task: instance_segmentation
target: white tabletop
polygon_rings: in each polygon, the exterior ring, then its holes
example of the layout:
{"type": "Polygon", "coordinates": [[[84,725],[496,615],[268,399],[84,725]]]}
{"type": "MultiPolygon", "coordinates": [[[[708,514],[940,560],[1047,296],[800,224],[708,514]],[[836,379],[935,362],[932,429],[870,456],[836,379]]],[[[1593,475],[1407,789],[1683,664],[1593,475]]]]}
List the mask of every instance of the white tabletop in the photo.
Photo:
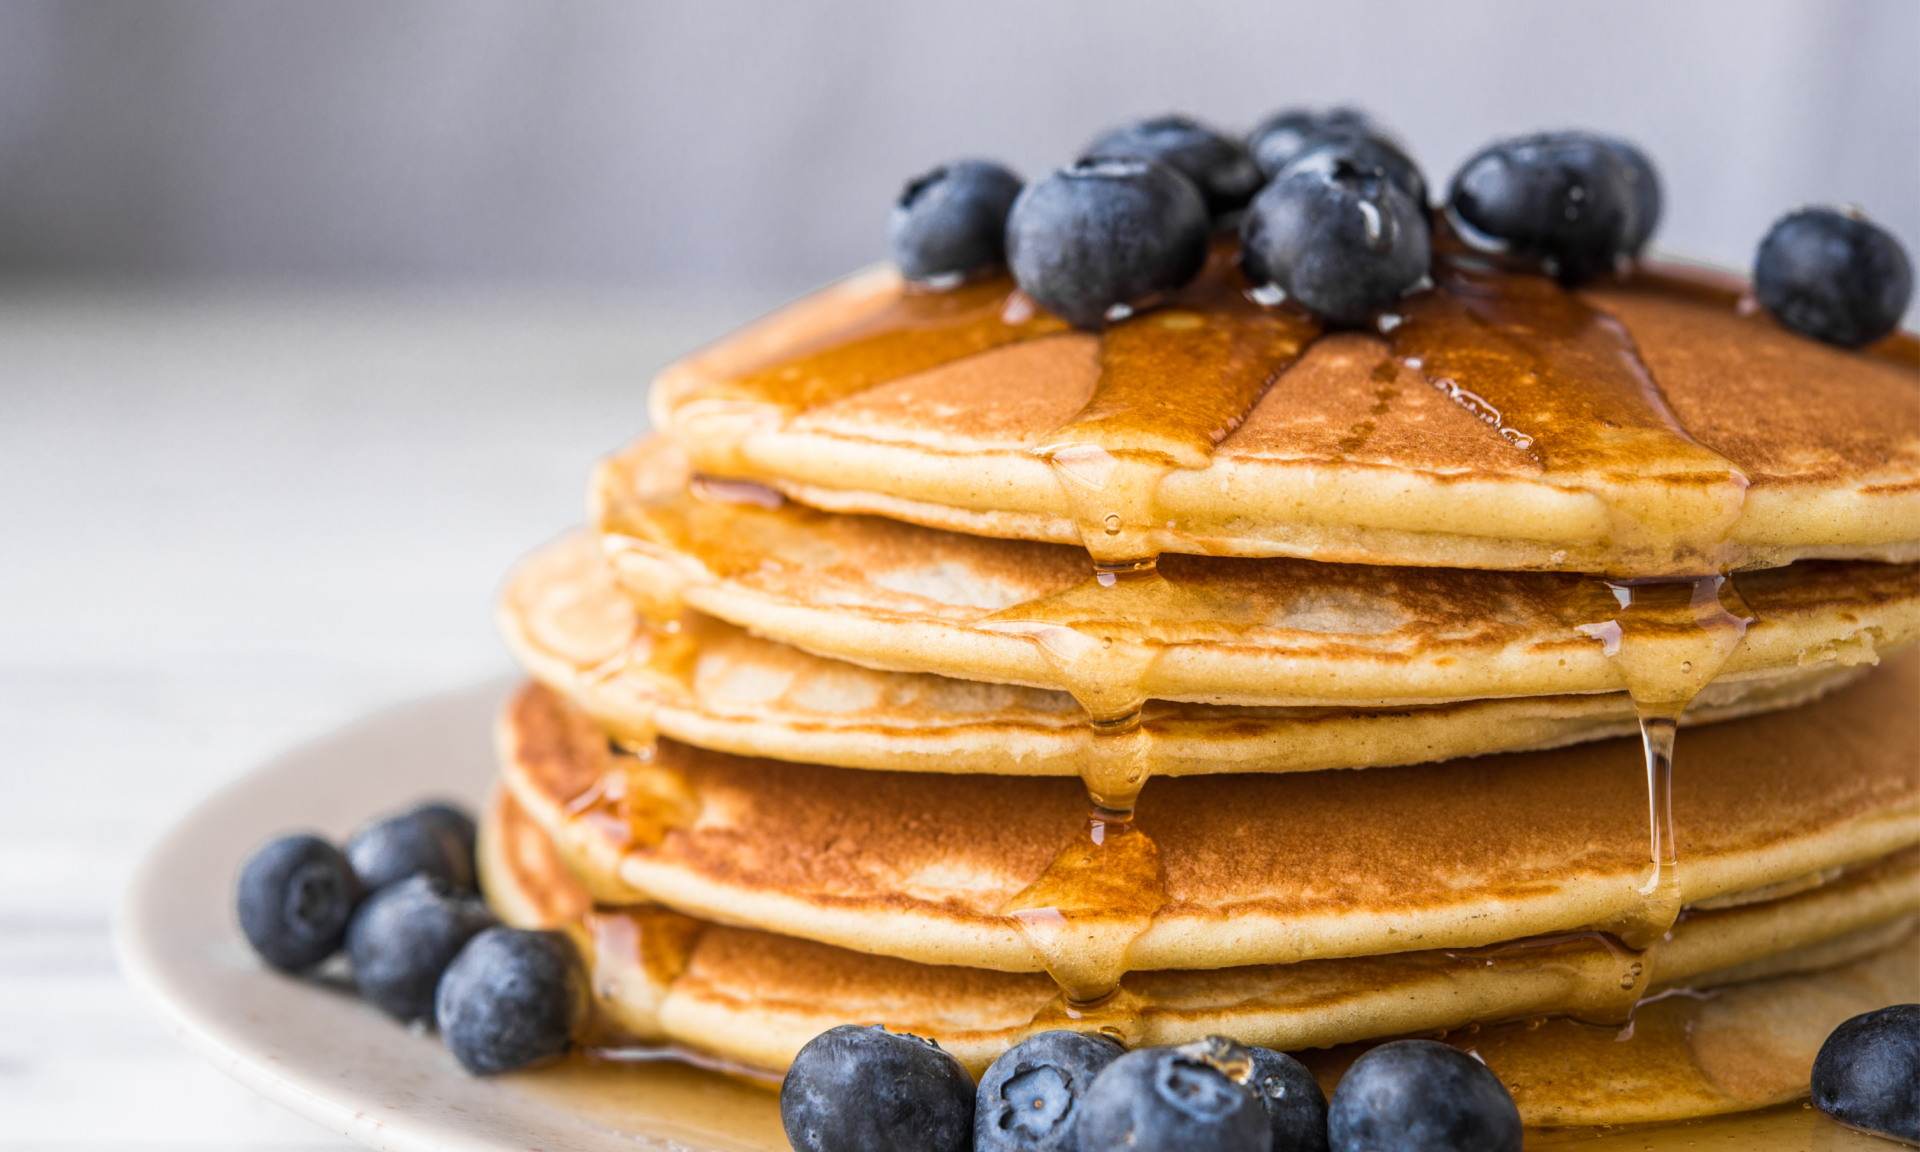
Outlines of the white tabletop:
{"type": "Polygon", "coordinates": [[[0,1148],[339,1148],[345,1141],[250,1095],[168,1038],[117,976],[108,937],[112,906],[147,842],[199,798],[270,753],[384,703],[498,674],[509,665],[489,626],[490,596],[512,559],[579,517],[591,459],[645,427],[645,383],[658,366],[736,321],[747,309],[575,294],[107,291],[13,286],[0,288],[0,754],[8,800],[0,816],[0,1148]]]}

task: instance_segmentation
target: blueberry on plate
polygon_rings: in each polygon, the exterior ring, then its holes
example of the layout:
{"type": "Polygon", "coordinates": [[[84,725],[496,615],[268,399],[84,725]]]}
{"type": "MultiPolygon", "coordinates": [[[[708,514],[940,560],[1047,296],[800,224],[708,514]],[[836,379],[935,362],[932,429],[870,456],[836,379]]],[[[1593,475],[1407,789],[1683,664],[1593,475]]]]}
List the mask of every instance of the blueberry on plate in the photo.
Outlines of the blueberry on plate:
{"type": "Polygon", "coordinates": [[[968,1152],[972,1145],[975,1092],[971,1078],[958,1060],[934,1043],[915,1036],[887,1032],[880,1026],[842,1025],[816,1036],[798,1052],[781,1086],[780,1107],[785,1134],[795,1152],[968,1152]]]}
{"type": "Polygon", "coordinates": [[[1376,134],[1353,132],[1330,132],[1315,139],[1293,157],[1276,175],[1276,180],[1300,171],[1314,171],[1329,173],[1342,166],[1360,172],[1369,173],[1394,183],[1424,212],[1428,204],[1428,188],[1418,165],[1390,140],[1376,134]]]}
{"type": "Polygon", "coordinates": [[[1365,170],[1339,160],[1327,167],[1313,166],[1290,172],[1261,190],[1241,221],[1242,268],[1255,285],[1274,284],[1307,309],[1339,324],[1363,323],[1375,308],[1388,304],[1423,283],[1430,269],[1430,233],[1427,213],[1400,185],[1376,169],[1365,170]]]}
{"type": "Polygon", "coordinates": [[[1585,132],[1556,132],[1496,142],[1470,158],[1452,180],[1447,212],[1461,238],[1476,248],[1534,258],[1549,273],[1567,283],[1576,283],[1613,268],[1618,257],[1632,252],[1631,239],[1643,235],[1637,215],[1635,188],[1616,142],[1585,132]]]}
{"type": "Polygon", "coordinates": [[[1210,223],[1204,201],[1191,181],[1174,169],[1150,160],[1098,160],[1078,163],[1027,186],[1015,201],[1007,225],[1007,259],[1017,283],[1037,302],[1078,327],[1091,330],[1189,282],[1205,263],[1210,223]]]}
{"type": "Polygon", "coordinates": [[[1827,1038],[1814,1062],[1811,1079],[1813,1103],[1821,1110],[1842,1123],[1920,1144],[1920,1004],[1901,1004],[1865,1013],[1840,1024],[1827,1038]]]}
{"type": "Polygon", "coordinates": [[[1262,175],[1271,180],[1282,167],[1316,138],[1329,133],[1384,135],[1367,114],[1352,107],[1337,107],[1319,111],[1301,108],[1284,109],[1263,120],[1248,136],[1246,144],[1262,175]]]}
{"type": "Polygon", "coordinates": [[[1246,1083],[1264,1106],[1272,1134],[1274,1152],[1328,1152],[1327,1126],[1328,1108],[1326,1096],[1307,1067],[1291,1056],[1267,1048],[1249,1047],[1245,1050],[1253,1062],[1246,1083]]]}
{"type": "Polygon", "coordinates": [[[906,182],[888,220],[888,238],[892,258],[907,280],[945,284],[1005,263],[1005,232],[1008,213],[1023,181],[1005,166],[986,160],[962,160],[935,168],[906,182]]]}
{"type": "Polygon", "coordinates": [[[469,816],[447,803],[422,804],[364,824],[349,837],[344,851],[364,889],[371,892],[421,872],[438,877],[456,890],[477,891],[474,857],[474,824],[469,816]]]}
{"type": "Polygon", "coordinates": [[[1623,251],[1629,255],[1638,255],[1657,226],[1663,211],[1663,193],[1658,174],[1649,157],[1634,144],[1617,138],[1604,138],[1623,166],[1623,174],[1629,186],[1633,208],[1633,225],[1624,238],[1623,251]]]}
{"type": "Polygon", "coordinates": [[[256,851],[242,866],[236,893],[237,919],[252,948],[271,966],[289,972],[305,971],[339,950],[363,889],[345,856],[329,842],[311,835],[290,835],[273,840],[256,851]]]}
{"type": "Polygon", "coordinates": [[[443,879],[427,874],[417,874],[376,891],[361,904],[348,926],[346,944],[356,986],[364,997],[403,1022],[432,1015],[436,988],[447,967],[471,937],[494,924],[494,918],[476,895],[452,890],[443,879]]]}
{"type": "Polygon", "coordinates": [[[1124,159],[1158,161],[1186,175],[1202,193],[1210,213],[1217,218],[1244,207],[1265,180],[1243,143],[1185,116],[1172,114],[1130,122],[1100,135],[1083,150],[1082,160],[1124,159]]]}
{"type": "Polygon", "coordinates": [[[1124,1053],[1122,1046],[1103,1036],[1055,1029],[1026,1038],[998,1058],[982,1077],[977,1091],[974,1118],[973,1152],[1078,1152],[1074,1129],[1080,1103],[1098,1073],[1124,1053]]]}
{"type": "Polygon", "coordinates": [[[435,1022],[446,1046],[471,1074],[489,1074],[514,1070],[563,1055],[588,1014],[586,975],[574,944],[562,933],[491,927],[471,938],[442,975],[435,997],[435,1022]]]}
{"type": "Polygon", "coordinates": [[[1483,1063],[1451,1046],[1430,1040],[1403,1040],[1380,1045],[1359,1058],[1340,1081],[1329,1104],[1328,1130],[1331,1152],[1374,1152],[1380,1148],[1411,1152],[1521,1152],[1522,1128],[1518,1109],[1506,1087],[1483,1063]]]}
{"type": "Polygon", "coordinates": [[[1201,1059],[1172,1048],[1149,1048],[1132,1051],[1106,1067],[1096,1078],[1083,1101],[1076,1129],[1080,1152],[1105,1152],[1110,1149],[1125,1149],[1129,1152],[1271,1152],[1273,1139],[1266,1112],[1251,1091],[1201,1059]]]}
{"type": "Polygon", "coordinates": [[[1874,341],[1893,331],[1911,300],[1913,284],[1912,266],[1898,239],[1866,219],[1827,208],[1806,208],[1776,221],[1759,247],[1754,270],[1755,293],[1761,304],[1791,329],[1819,340],[1854,348],[1874,341]]]}

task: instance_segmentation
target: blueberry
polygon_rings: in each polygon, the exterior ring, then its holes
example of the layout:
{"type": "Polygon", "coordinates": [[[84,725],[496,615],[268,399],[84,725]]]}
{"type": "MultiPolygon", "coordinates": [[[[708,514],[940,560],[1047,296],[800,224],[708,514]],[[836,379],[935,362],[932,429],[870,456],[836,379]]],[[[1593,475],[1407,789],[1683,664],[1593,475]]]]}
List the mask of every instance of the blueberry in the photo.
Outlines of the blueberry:
{"type": "Polygon", "coordinates": [[[972,1145],[975,1092],[971,1078],[959,1062],[931,1041],[874,1027],[842,1025],[816,1036],[798,1052],[781,1086],[780,1107],[785,1132],[795,1152],[966,1152],[972,1145]]]}
{"type": "Polygon", "coordinates": [[[431,802],[364,824],[350,836],[344,850],[364,888],[370,892],[422,872],[441,878],[455,890],[477,891],[474,857],[474,826],[470,817],[451,805],[431,802]]]}
{"type": "Polygon", "coordinates": [[[1060,1030],[1039,1033],[1018,1043],[996,1060],[980,1081],[974,1117],[973,1152],[1078,1152],[1074,1135],[1077,1106],[1099,1072],[1123,1054],[1122,1046],[1103,1036],[1060,1030]]]}
{"type": "Polygon", "coordinates": [[[1083,159],[1129,159],[1161,162],[1187,176],[1201,192],[1211,214],[1217,218],[1244,207],[1264,181],[1261,173],[1243,143],[1183,115],[1167,115],[1128,123],[1098,136],[1083,152],[1083,159]]]}
{"type": "Polygon", "coordinates": [[[1311,1072],[1299,1061],[1288,1055],[1266,1048],[1250,1047],[1245,1050],[1252,1059],[1252,1068],[1246,1082],[1264,1106],[1272,1134],[1274,1152],[1327,1152],[1327,1099],[1311,1072]]]}
{"type": "Polygon", "coordinates": [[[393,1016],[410,1021],[433,1013],[435,989],[444,971],[469,939],[495,922],[484,903],[475,895],[452,891],[440,877],[420,873],[379,890],[363,902],[350,921],[346,943],[356,985],[362,995],[393,1016]]]}
{"type": "Polygon", "coordinates": [[[446,969],[435,996],[435,1021],[446,1045],[469,1073],[485,1074],[509,1071],[562,1055],[588,1016],[586,978],[580,958],[570,939],[559,933],[492,927],[471,938],[446,969]]]}
{"type": "Polygon", "coordinates": [[[321,962],[340,948],[363,890],[345,856],[331,844],[310,834],[279,837],[257,850],[242,866],[237,889],[237,914],[242,931],[255,951],[269,964],[284,971],[301,971],[321,962]]]}
{"type": "Polygon", "coordinates": [[[1429,1040],[1402,1040],[1381,1045],[1360,1056],[1337,1086],[1329,1105],[1329,1144],[1333,1152],[1374,1152],[1380,1148],[1410,1152],[1521,1152],[1522,1128],[1518,1109],[1504,1084],[1478,1060],[1448,1045],[1429,1040]]]}
{"type": "Polygon", "coordinates": [[[1174,169],[1153,161],[1102,160],[1079,163],[1026,187],[1013,204],[1007,227],[1008,262],[1020,287],[1041,304],[1080,328],[1097,329],[1106,319],[1184,285],[1196,275],[1206,259],[1209,225],[1205,202],[1191,181],[1174,169]]]}
{"type": "Polygon", "coordinates": [[[1126,1149],[1132,1152],[1271,1152],[1273,1145],[1267,1114],[1251,1091],[1200,1059],[1169,1047],[1135,1050],[1113,1062],[1096,1077],[1082,1104],[1076,1132],[1081,1152],[1105,1152],[1109,1149],[1126,1149]]]}
{"type": "Polygon", "coordinates": [[[1843,1123],[1920,1144],[1920,1004],[1901,1004],[1858,1015],[1838,1026],[1824,1043],[1814,1063],[1811,1080],[1813,1102],[1819,1109],[1843,1123]]]}
{"type": "Polygon", "coordinates": [[[1276,176],[1276,180],[1301,171],[1329,173],[1342,166],[1358,172],[1371,174],[1395,184],[1424,212],[1428,203],[1427,185],[1417,164],[1396,145],[1382,136],[1366,133],[1336,131],[1321,135],[1296,154],[1276,176]]]}
{"type": "Polygon", "coordinates": [[[1005,263],[1005,232],[1008,212],[1023,183],[1009,168],[987,160],[964,160],[935,168],[907,182],[888,219],[888,237],[892,257],[906,279],[923,282],[958,279],[1005,263]]]}
{"type": "Polygon", "coordinates": [[[1570,284],[1611,269],[1619,256],[1632,252],[1631,239],[1644,234],[1638,220],[1635,187],[1626,163],[1612,141],[1584,132],[1561,132],[1496,142],[1470,158],[1452,180],[1447,211],[1463,240],[1476,247],[1535,258],[1551,274],[1570,284]]]}
{"type": "Polygon", "coordinates": [[[1754,274],[1756,297],[1787,327],[1817,339],[1850,348],[1870,343],[1893,331],[1911,299],[1913,276],[1907,253],[1891,234],[1864,219],[1825,208],[1807,208],[1776,221],[1759,247],[1754,274]]]}
{"type": "Polygon", "coordinates": [[[1321,111],[1297,108],[1282,110],[1263,121],[1248,135],[1247,142],[1251,155],[1262,174],[1270,180],[1285,164],[1317,138],[1332,132],[1384,135],[1366,113],[1350,107],[1338,107],[1321,111]]]}
{"type": "Polygon", "coordinates": [[[1329,167],[1310,166],[1287,174],[1265,187],[1253,202],[1241,223],[1242,269],[1255,284],[1275,284],[1303,306],[1337,323],[1362,323],[1374,308],[1390,303],[1422,283],[1430,268],[1430,234],[1427,213],[1396,183],[1377,170],[1363,170],[1338,159],[1329,167]]]}
{"type": "Polygon", "coordinates": [[[1663,207],[1663,193],[1657,172],[1648,156],[1632,143],[1615,138],[1606,138],[1605,142],[1612,148],[1623,167],[1623,173],[1630,188],[1633,207],[1633,224],[1625,236],[1623,251],[1630,255],[1638,255],[1659,223],[1663,207]]]}

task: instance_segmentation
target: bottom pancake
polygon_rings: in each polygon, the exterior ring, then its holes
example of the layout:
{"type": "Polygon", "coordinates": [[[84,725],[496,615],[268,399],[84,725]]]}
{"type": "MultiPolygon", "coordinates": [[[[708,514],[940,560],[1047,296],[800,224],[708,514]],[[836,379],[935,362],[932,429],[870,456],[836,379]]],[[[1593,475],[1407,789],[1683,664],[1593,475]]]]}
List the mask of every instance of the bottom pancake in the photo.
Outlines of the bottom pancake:
{"type": "MultiPolygon", "coordinates": [[[[1621,1029],[1552,1019],[1535,1027],[1489,1028],[1454,1041],[1485,1044],[1480,1053],[1513,1084],[1528,1124],[1620,1123],[1672,1119],[1764,1106],[1803,1093],[1811,1057],[1806,1041],[1861,1011],[1920,996],[1913,909],[1920,903],[1920,857],[1909,850],[1805,893],[1691,915],[1642,959],[1614,952],[1598,937],[1581,936],[1485,948],[1218,970],[1133,973],[1124,988],[1141,1000],[1145,1044],[1178,1043],[1221,1032],[1251,1043],[1297,1051],[1397,1035],[1462,1028],[1477,1020],[1526,1019],[1577,1011],[1601,1020],[1625,1006],[1604,987],[1644,962],[1672,994],[1642,1005],[1634,1017],[1634,1040],[1610,1049],[1621,1029]],[[1608,1054],[1630,1052],[1632,1064],[1612,1071],[1608,1054]]],[[[783,1069],[804,1042],[835,1024],[876,1023],[935,1039],[977,1074],[1021,1036],[1054,995],[1045,976],[919,964],[756,931],[711,924],[655,907],[594,910],[540,828],[501,790],[482,822],[481,867],[488,898],[509,924],[568,929],[590,957],[596,1001],[613,1024],[640,1041],[677,1043],[771,1071],[783,1069]]],[[[1334,1075],[1352,1055],[1336,1049],[1313,1058],[1334,1075]]]]}

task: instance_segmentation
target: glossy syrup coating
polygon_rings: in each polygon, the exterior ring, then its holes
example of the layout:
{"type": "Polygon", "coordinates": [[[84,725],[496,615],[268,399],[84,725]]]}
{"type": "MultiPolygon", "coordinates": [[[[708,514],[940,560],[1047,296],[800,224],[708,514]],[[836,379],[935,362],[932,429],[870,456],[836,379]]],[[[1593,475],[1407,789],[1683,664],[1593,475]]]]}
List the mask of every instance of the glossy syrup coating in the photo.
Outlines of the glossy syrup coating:
{"type": "Polygon", "coordinates": [[[1627,162],[1610,141],[1588,133],[1559,131],[1496,142],[1470,157],[1451,181],[1447,209],[1461,236],[1476,248],[1534,258],[1549,274],[1567,283],[1579,283],[1613,268],[1617,258],[1630,252],[1632,238],[1642,235],[1634,182],[1627,162]]]}

